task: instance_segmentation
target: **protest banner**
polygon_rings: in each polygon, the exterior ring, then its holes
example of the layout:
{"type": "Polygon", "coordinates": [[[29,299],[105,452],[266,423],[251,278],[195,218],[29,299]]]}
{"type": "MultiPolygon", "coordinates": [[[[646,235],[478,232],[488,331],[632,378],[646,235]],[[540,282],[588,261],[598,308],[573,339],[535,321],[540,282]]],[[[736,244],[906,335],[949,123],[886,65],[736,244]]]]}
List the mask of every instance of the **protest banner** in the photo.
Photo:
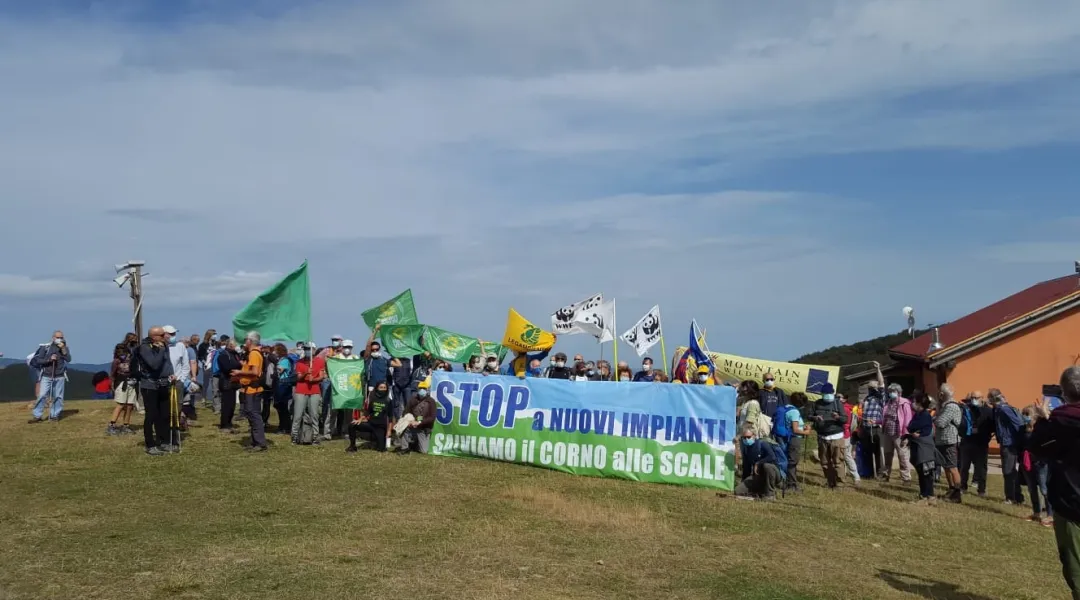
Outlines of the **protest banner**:
{"type": "MultiPolygon", "coordinates": [[[[820,389],[827,381],[835,386],[839,385],[839,366],[810,365],[758,359],[720,353],[707,352],[715,366],[715,371],[724,381],[734,381],[753,380],[760,383],[765,373],[771,371],[776,379],[776,386],[788,394],[795,392],[803,392],[812,400],[820,399],[820,389]]],[[[675,356],[680,357],[687,351],[684,345],[676,350],[675,356]]]]}
{"type": "Polygon", "coordinates": [[[735,389],[726,386],[660,385],[637,383],[586,382],[442,372],[434,372],[431,387],[438,409],[430,450],[430,455],[479,457],[538,466],[574,474],[733,490],[735,483],[735,389]]]}

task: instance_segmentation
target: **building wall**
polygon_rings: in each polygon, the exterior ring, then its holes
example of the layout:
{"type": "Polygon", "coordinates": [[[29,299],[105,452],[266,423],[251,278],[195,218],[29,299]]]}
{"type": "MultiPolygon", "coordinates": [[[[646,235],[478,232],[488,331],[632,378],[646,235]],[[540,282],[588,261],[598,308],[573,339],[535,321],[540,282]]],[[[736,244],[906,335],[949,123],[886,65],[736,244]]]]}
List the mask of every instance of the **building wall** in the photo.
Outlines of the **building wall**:
{"type": "MultiPolygon", "coordinates": [[[[1006,338],[960,358],[946,378],[960,398],[975,389],[985,391],[993,386],[1000,389],[1013,406],[1020,408],[1041,398],[1042,384],[1056,384],[1065,368],[1080,363],[1080,308],[1006,338]]],[[[923,380],[928,384],[933,380],[934,386],[926,385],[926,390],[936,389],[936,374],[926,369],[923,380]]]]}

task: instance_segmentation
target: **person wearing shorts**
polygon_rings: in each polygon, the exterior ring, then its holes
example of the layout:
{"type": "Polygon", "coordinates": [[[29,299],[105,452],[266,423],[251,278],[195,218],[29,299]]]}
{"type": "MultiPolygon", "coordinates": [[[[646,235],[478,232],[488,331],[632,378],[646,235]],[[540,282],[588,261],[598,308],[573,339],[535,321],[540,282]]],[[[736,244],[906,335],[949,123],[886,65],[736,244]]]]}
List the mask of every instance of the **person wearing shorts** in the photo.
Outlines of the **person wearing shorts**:
{"type": "Polygon", "coordinates": [[[954,391],[951,385],[946,383],[941,386],[940,391],[941,406],[934,419],[935,433],[936,457],[948,480],[949,490],[945,500],[955,503],[960,503],[962,497],[960,474],[958,467],[959,429],[962,419],[962,409],[954,397],[954,391]]]}
{"type": "Polygon", "coordinates": [[[110,373],[113,385],[115,408],[106,432],[109,435],[124,435],[134,433],[130,426],[131,417],[136,405],[137,391],[137,384],[131,376],[131,348],[126,344],[120,343],[115,348],[110,373]],[[122,421],[122,425],[118,426],[117,421],[122,421]]]}

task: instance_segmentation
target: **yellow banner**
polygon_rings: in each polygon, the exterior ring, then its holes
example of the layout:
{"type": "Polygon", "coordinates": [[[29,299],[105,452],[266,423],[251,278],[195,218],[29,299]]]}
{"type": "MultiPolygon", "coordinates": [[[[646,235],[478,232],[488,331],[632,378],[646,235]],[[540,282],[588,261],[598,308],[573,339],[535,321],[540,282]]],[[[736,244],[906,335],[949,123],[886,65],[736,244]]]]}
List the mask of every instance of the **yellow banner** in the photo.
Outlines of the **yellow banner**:
{"type": "MultiPolygon", "coordinates": [[[[770,372],[775,376],[777,387],[788,394],[795,392],[803,392],[812,400],[819,399],[821,386],[828,382],[838,388],[840,367],[834,366],[811,365],[774,361],[710,352],[709,356],[714,362],[717,372],[723,381],[735,381],[752,380],[761,383],[765,373],[770,372]]],[[[687,347],[679,347],[674,354],[676,363],[686,351],[687,347]]],[[[688,370],[695,368],[690,358],[688,370]]]]}
{"type": "Polygon", "coordinates": [[[502,345],[517,352],[530,352],[548,350],[555,344],[555,337],[552,333],[541,330],[523,317],[512,308],[510,308],[502,345]]]}

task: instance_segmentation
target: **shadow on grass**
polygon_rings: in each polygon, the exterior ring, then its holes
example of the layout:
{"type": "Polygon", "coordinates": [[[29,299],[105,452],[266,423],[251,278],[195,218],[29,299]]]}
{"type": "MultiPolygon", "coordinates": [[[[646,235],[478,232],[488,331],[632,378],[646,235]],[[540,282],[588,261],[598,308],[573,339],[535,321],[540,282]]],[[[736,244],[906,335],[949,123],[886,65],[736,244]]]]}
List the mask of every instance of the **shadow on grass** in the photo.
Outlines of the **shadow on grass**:
{"type": "Polygon", "coordinates": [[[81,411],[78,409],[67,409],[61,411],[59,418],[64,419],[78,415],[81,411]]]}
{"type": "Polygon", "coordinates": [[[934,600],[995,600],[986,596],[962,592],[958,585],[925,578],[918,576],[902,573],[882,570],[878,572],[878,577],[892,588],[901,592],[915,595],[934,600]]]}
{"type": "Polygon", "coordinates": [[[1024,518],[1014,513],[999,507],[982,503],[977,503],[971,502],[969,503],[963,503],[960,505],[976,511],[1000,515],[1012,518],[1024,518]]]}
{"type": "Polygon", "coordinates": [[[850,488],[855,492],[877,498],[885,500],[900,502],[907,502],[916,498],[910,494],[903,496],[893,493],[887,490],[871,488],[864,486],[850,488]]]}

